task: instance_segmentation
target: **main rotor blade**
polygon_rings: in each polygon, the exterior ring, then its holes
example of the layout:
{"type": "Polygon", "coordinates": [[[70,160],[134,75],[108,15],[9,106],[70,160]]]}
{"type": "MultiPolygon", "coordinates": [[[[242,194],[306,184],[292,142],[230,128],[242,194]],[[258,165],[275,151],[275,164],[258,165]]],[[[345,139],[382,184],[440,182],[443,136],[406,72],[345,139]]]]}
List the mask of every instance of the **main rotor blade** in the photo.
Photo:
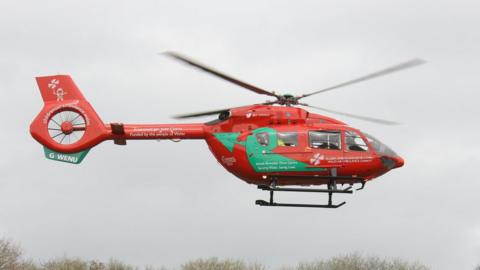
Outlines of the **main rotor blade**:
{"type": "MultiPolygon", "coordinates": [[[[242,106],[236,106],[238,107],[234,107],[216,110],[200,112],[192,113],[188,114],[176,115],[172,116],[173,118],[178,119],[188,118],[204,116],[219,114],[223,112],[230,112],[228,111],[235,108],[239,108],[242,106]]],[[[254,104],[257,105],[272,105],[277,103],[273,101],[274,102],[267,102],[259,104],[254,104]]]]}
{"type": "Polygon", "coordinates": [[[348,113],[337,111],[332,110],[314,106],[312,106],[305,104],[299,104],[299,105],[316,109],[331,113],[345,116],[362,120],[372,122],[379,124],[388,125],[399,125],[400,123],[387,120],[369,117],[348,113]]]}
{"type": "Polygon", "coordinates": [[[333,90],[339,88],[357,83],[375,78],[403,70],[410,68],[426,63],[426,61],[419,59],[413,59],[406,62],[386,68],[376,72],[357,78],[337,85],[333,86],[317,91],[307,94],[301,95],[298,99],[302,98],[321,93],[333,90]]]}
{"type": "Polygon", "coordinates": [[[196,117],[212,115],[219,114],[223,112],[227,112],[229,111],[228,107],[227,109],[216,110],[200,112],[192,113],[188,114],[176,115],[172,116],[172,118],[179,119],[189,118],[196,117]]]}
{"type": "Polygon", "coordinates": [[[174,59],[179,60],[187,64],[191,65],[204,71],[211,74],[228,81],[242,87],[252,91],[256,93],[261,94],[277,97],[278,98],[279,96],[272,92],[268,91],[247,83],[239,80],[207,66],[199,63],[193,60],[179,54],[175,52],[168,51],[163,53],[173,58],[174,59]]]}

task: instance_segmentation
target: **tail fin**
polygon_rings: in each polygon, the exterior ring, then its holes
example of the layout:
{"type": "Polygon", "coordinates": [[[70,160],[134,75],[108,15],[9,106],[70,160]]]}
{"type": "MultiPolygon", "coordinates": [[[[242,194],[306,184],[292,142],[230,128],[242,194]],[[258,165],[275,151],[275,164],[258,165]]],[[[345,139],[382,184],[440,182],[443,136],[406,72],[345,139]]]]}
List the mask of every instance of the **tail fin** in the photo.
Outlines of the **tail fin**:
{"type": "Polygon", "coordinates": [[[45,147],[45,154],[47,158],[72,163],[80,163],[83,159],[90,148],[107,139],[109,133],[105,125],[92,107],[82,94],[69,75],[56,75],[36,78],[44,103],[44,107],[31,124],[30,131],[32,136],[45,147]]]}
{"type": "Polygon", "coordinates": [[[44,102],[58,102],[66,100],[86,100],[69,75],[57,75],[53,76],[37,77],[36,79],[38,86],[41,92],[42,98],[44,102]]]}

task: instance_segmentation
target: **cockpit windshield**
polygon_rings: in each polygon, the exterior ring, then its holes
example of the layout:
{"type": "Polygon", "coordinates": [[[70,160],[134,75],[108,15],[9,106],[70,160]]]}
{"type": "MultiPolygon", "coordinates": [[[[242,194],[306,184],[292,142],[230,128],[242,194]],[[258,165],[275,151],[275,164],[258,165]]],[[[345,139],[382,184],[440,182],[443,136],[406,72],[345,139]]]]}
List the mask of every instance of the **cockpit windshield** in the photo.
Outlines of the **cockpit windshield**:
{"type": "Polygon", "coordinates": [[[368,133],[363,133],[368,140],[370,144],[377,153],[386,155],[391,156],[397,156],[397,154],[390,148],[371,135],[367,134],[368,133]]]}

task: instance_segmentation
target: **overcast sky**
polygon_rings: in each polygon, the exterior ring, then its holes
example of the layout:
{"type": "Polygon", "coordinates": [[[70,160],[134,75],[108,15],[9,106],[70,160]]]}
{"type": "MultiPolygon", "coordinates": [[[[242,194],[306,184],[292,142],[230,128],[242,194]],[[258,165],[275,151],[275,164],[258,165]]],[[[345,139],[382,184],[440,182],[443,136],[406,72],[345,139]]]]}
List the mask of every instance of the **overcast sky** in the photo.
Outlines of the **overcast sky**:
{"type": "MultiPolygon", "coordinates": [[[[421,261],[436,270],[471,269],[480,262],[480,184],[477,171],[480,160],[479,125],[480,18],[478,1],[380,1],[183,1],[37,1],[1,0],[0,5],[0,122],[3,126],[0,138],[0,236],[10,238],[21,244],[28,256],[40,261],[65,255],[104,260],[113,257],[138,265],[148,264],[174,266],[191,259],[214,256],[263,262],[273,267],[351,252],[421,261]],[[346,198],[348,204],[337,210],[311,209],[265,208],[255,206],[254,201],[268,195],[230,175],[216,162],[204,141],[169,142],[137,141],[121,147],[107,141],[92,150],[80,166],[45,160],[41,146],[29,136],[29,125],[43,104],[34,76],[69,73],[105,122],[148,123],[171,123],[170,115],[262,102],[265,98],[156,54],[165,50],[175,50],[264,88],[283,93],[301,94],[324,88],[415,57],[426,59],[428,64],[396,74],[308,98],[308,104],[403,122],[400,126],[383,126],[342,117],[338,118],[381,139],[405,158],[405,166],[370,182],[364,190],[346,198]]],[[[278,194],[280,199],[322,201],[323,197],[278,194]]]]}

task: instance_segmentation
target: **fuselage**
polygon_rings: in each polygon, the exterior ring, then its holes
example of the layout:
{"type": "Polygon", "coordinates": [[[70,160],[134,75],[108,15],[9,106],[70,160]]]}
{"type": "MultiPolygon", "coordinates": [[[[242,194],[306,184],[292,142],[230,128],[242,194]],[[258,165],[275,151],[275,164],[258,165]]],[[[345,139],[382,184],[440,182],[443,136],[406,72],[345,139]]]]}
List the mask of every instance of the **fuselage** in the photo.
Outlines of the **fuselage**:
{"type": "Polygon", "coordinates": [[[170,139],[177,140],[188,139],[205,140],[214,156],[223,167],[236,176],[249,183],[271,185],[313,185],[324,184],[334,180],[338,184],[364,182],[375,178],[394,168],[403,166],[403,159],[375,138],[332,118],[312,113],[300,108],[288,106],[254,105],[236,108],[221,112],[217,120],[205,123],[165,124],[140,124],[104,123],[68,75],[37,77],[37,81],[45,105],[30,126],[31,135],[45,147],[46,158],[79,164],[90,148],[106,140],[113,140],[115,144],[124,145],[130,140],[155,140],[170,139]]]}
{"type": "Polygon", "coordinates": [[[341,176],[345,178],[337,180],[337,184],[352,183],[361,178],[367,181],[373,179],[392,169],[403,165],[403,159],[377,140],[344,123],[331,118],[310,113],[302,108],[258,105],[239,108],[230,110],[227,118],[204,124],[205,138],[211,151],[222,166],[230,172],[246,182],[254,184],[270,184],[272,176],[277,176],[276,185],[311,185],[326,184],[328,180],[317,176],[341,176]]]}

